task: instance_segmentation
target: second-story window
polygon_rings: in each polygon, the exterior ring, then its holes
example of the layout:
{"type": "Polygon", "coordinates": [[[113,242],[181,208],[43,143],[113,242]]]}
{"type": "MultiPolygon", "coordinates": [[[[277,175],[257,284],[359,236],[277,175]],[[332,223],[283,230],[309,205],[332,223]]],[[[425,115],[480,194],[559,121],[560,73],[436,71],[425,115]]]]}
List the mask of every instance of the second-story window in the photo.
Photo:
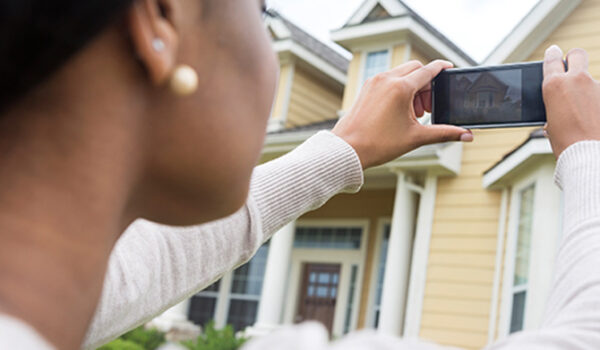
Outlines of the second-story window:
{"type": "Polygon", "coordinates": [[[364,82],[368,79],[379,73],[383,72],[389,69],[389,50],[384,50],[380,51],[371,52],[367,53],[362,81],[364,82]]]}

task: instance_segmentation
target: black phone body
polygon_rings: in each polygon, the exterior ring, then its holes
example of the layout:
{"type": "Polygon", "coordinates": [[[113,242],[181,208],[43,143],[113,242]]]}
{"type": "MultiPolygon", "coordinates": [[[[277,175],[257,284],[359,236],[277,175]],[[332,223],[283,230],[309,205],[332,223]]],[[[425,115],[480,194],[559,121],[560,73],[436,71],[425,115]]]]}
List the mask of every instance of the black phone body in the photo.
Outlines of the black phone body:
{"type": "Polygon", "coordinates": [[[543,67],[543,61],[483,67],[448,69],[441,72],[432,82],[432,124],[449,124],[461,126],[467,128],[491,128],[542,125],[546,123],[546,113],[542,95],[543,67]]]}

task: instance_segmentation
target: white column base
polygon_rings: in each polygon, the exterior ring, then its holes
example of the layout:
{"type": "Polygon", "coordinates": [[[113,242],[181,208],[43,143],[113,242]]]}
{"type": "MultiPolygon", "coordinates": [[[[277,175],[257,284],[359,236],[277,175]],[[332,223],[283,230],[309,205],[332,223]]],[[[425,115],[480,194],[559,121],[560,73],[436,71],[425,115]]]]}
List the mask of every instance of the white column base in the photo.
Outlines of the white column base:
{"type": "Polygon", "coordinates": [[[278,324],[258,324],[248,327],[244,330],[244,335],[251,338],[257,337],[261,337],[269,334],[281,328],[284,325],[278,324]]]}

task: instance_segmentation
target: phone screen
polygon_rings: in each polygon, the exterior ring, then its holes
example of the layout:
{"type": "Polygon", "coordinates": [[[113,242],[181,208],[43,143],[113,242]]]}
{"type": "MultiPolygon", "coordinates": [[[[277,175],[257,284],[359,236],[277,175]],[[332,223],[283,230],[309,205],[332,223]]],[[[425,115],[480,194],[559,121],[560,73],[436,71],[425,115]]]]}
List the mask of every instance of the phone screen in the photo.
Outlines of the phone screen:
{"type": "Polygon", "coordinates": [[[452,69],[442,72],[436,79],[434,85],[434,123],[440,123],[476,127],[483,127],[507,125],[512,126],[525,124],[530,125],[544,123],[546,119],[541,90],[543,76],[541,63],[532,63],[528,64],[508,65],[493,67],[458,69],[452,69]]]}

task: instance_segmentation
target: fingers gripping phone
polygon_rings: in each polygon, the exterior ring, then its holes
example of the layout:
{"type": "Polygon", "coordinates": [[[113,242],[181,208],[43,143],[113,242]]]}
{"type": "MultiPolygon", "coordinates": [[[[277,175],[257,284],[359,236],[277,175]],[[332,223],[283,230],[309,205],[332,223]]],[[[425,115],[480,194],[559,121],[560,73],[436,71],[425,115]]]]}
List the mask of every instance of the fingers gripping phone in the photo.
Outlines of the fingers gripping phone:
{"type": "Polygon", "coordinates": [[[449,69],[443,71],[432,81],[432,124],[449,124],[461,126],[467,128],[488,128],[542,125],[546,123],[546,113],[542,95],[543,67],[543,62],[533,62],[484,67],[449,69]]]}

